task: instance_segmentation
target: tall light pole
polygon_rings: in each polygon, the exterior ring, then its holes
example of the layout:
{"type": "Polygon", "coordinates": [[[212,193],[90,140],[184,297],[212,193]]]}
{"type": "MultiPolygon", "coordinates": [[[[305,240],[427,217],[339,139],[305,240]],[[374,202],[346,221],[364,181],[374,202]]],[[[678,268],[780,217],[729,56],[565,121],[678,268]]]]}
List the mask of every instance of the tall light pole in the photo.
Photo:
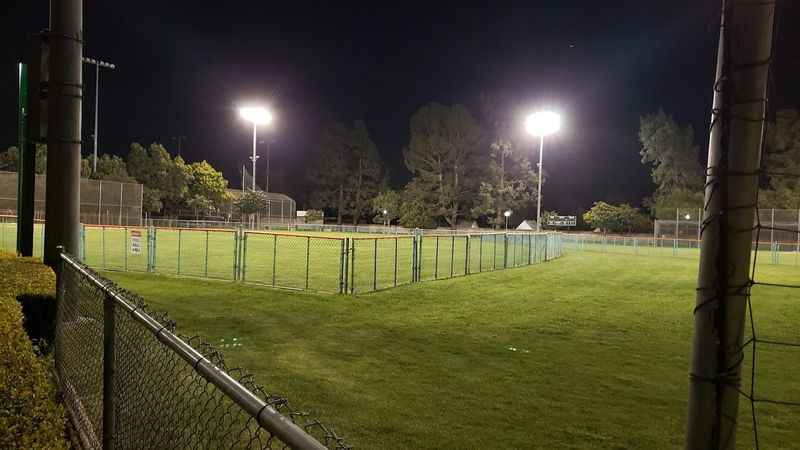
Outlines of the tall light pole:
{"type": "Polygon", "coordinates": [[[172,140],[177,142],[177,156],[181,156],[181,152],[182,142],[186,140],[188,136],[174,136],[173,135],[172,140]]]}
{"type": "Polygon", "coordinates": [[[95,65],[95,84],[94,119],[93,151],[92,173],[96,173],[97,168],[98,148],[98,135],[99,109],[99,76],[101,67],[113,70],[117,67],[114,64],[90,58],[84,57],[83,62],[87,64],[95,65]]]}
{"type": "Polygon", "coordinates": [[[526,118],[525,125],[527,132],[532,135],[540,138],[540,142],[538,170],[538,184],[537,207],[537,231],[541,231],[541,195],[543,164],[543,149],[544,137],[559,131],[561,124],[561,117],[556,113],[548,111],[542,111],[531,114],[526,118]]]}
{"type": "Polygon", "coordinates": [[[272,113],[264,107],[254,106],[240,108],[240,116],[253,124],[253,143],[251,161],[252,159],[252,190],[256,190],[256,162],[259,157],[256,152],[257,142],[257,129],[258,125],[266,125],[272,122],[272,113]]]}
{"type": "Polygon", "coordinates": [[[507,232],[508,228],[508,222],[509,218],[512,214],[512,210],[508,210],[504,212],[505,222],[505,229],[507,232]]]}

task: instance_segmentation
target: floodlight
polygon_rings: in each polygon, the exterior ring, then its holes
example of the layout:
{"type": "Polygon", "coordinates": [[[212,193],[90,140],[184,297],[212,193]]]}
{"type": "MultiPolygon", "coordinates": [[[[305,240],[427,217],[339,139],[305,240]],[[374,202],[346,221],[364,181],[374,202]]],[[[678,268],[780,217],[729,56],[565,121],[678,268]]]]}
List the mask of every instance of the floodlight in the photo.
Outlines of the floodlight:
{"type": "Polygon", "coordinates": [[[556,113],[548,111],[542,111],[540,112],[532,113],[526,118],[525,125],[526,131],[531,135],[540,137],[549,135],[559,131],[561,124],[561,117],[556,113]]]}
{"type": "Polygon", "coordinates": [[[239,111],[242,118],[256,125],[265,125],[271,123],[273,118],[271,112],[267,109],[263,107],[251,106],[246,107],[242,107],[239,111]]]}

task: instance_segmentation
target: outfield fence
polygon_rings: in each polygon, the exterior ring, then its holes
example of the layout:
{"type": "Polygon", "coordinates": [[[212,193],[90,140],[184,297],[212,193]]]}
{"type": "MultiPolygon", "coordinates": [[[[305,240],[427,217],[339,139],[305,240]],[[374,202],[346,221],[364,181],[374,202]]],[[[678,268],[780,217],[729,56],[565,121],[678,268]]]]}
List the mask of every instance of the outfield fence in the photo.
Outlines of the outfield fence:
{"type": "Polygon", "coordinates": [[[222,355],[196,338],[177,335],[174,323],[165,316],[151,313],[141,298],[122,289],[100,276],[71,256],[62,253],[58,292],[55,344],[55,369],[57,382],[64,397],[64,403],[83,449],[190,448],[260,448],[339,449],[349,448],[335,432],[318,421],[293,409],[285,398],[267,393],[243,370],[227,368],[222,355]]]}
{"type": "MultiPolygon", "coordinates": [[[[667,257],[700,258],[699,241],[694,239],[607,236],[587,234],[562,234],[563,245],[565,250],[638,255],[645,255],[667,257]]],[[[753,250],[758,250],[760,254],[768,254],[767,260],[772,264],[793,265],[800,265],[800,242],[760,242],[753,242],[753,250]]]]}

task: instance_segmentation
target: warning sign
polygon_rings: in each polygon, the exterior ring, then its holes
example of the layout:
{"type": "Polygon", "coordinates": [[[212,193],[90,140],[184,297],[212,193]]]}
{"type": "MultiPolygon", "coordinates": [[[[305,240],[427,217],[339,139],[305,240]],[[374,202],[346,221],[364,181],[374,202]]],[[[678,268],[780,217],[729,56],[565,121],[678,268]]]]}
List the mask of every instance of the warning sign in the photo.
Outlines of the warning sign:
{"type": "Polygon", "coordinates": [[[131,230],[130,251],[132,255],[137,255],[141,254],[141,230],[131,230]]]}

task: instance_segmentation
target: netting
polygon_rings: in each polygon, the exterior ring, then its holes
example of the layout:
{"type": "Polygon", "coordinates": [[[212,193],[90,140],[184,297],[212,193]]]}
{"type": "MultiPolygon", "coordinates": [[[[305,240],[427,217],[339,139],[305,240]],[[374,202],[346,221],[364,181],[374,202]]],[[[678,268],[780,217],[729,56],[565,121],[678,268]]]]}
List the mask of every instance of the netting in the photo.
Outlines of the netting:
{"type": "Polygon", "coordinates": [[[295,410],[284,397],[264,391],[243,369],[229,369],[220,353],[196,337],[175,335],[175,324],[164,315],[150,312],[141,298],[123,290],[64,254],[58,289],[59,300],[56,325],[55,368],[66,406],[83,448],[102,448],[109,444],[118,449],[165,448],[322,448],[319,444],[334,449],[350,448],[334,431],[308,415],[295,410]]]}
{"type": "MultiPolygon", "coordinates": [[[[771,242],[785,250],[800,247],[800,241],[797,237],[800,230],[800,210],[792,209],[758,209],[758,217],[754,217],[754,224],[762,224],[770,228],[761,237],[761,243],[767,243],[767,249],[771,242]]],[[[702,215],[702,208],[681,208],[676,210],[675,219],[671,220],[655,220],[654,225],[654,237],[664,239],[699,239],[700,235],[702,215]]]]}
{"type": "MultiPolygon", "coordinates": [[[[143,188],[141,184],[98,180],[82,178],[80,182],[80,222],[87,224],[133,225],[142,225],[142,200],[143,188]]],[[[0,172],[0,215],[16,216],[17,208],[17,172],[0,172]]],[[[46,175],[36,175],[35,183],[34,218],[41,220],[45,218],[46,175]]]]}

